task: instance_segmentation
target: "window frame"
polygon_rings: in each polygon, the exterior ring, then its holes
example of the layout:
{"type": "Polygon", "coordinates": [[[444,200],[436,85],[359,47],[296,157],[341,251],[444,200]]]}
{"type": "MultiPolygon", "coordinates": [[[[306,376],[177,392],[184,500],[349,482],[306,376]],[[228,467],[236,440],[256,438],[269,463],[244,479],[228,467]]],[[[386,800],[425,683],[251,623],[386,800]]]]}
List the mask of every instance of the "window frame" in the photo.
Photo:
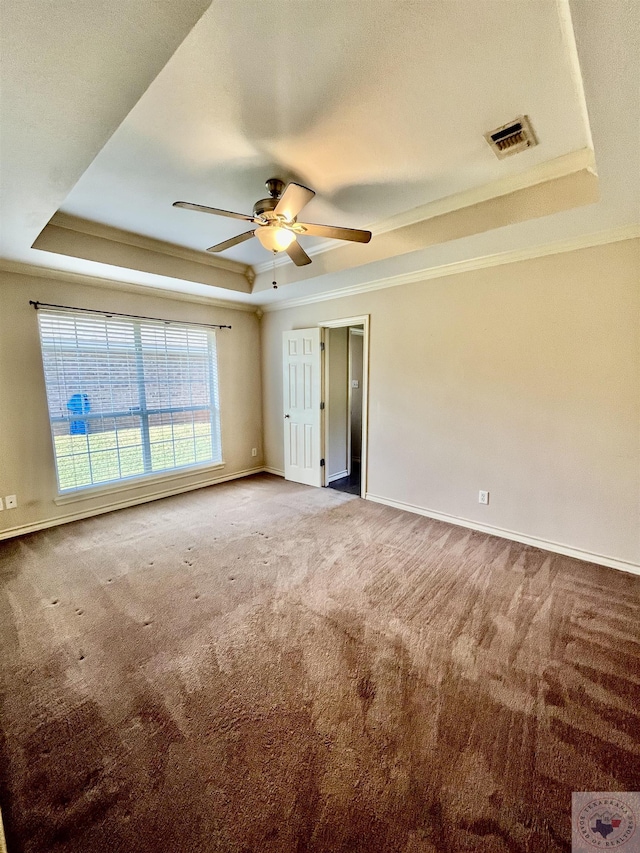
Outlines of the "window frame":
{"type": "MultiPolygon", "coordinates": [[[[213,328],[192,323],[157,320],[97,312],[84,312],[80,309],[54,310],[40,308],[38,312],[38,327],[45,386],[45,391],[58,495],[55,501],[61,503],[90,497],[96,494],[139,488],[145,483],[184,478],[200,472],[218,469],[224,466],[222,440],[217,337],[213,328]],[[112,318],[129,325],[133,332],[133,347],[123,346],[120,352],[134,356],[136,367],[135,380],[128,385],[136,389],[139,405],[121,409],[53,414],[50,395],[55,392],[47,378],[47,356],[64,350],[59,341],[51,342],[44,340],[43,319],[61,317],[74,321],[79,316],[108,321],[112,318]],[[141,448],[143,472],[93,481],[91,462],[90,431],[86,433],[87,445],[86,454],[92,482],[62,488],[59,461],[67,457],[58,454],[54,424],[113,420],[116,437],[118,431],[117,418],[136,418],[139,422],[140,444],[132,445],[141,448]],[[167,325],[184,333],[195,329],[206,336],[206,386],[208,390],[208,404],[191,403],[187,405],[147,406],[146,386],[150,379],[145,374],[144,357],[152,352],[172,355],[165,339],[163,347],[154,350],[143,342],[143,329],[147,327],[166,329],[167,325]],[[187,463],[155,468],[152,458],[152,444],[157,443],[170,443],[176,462],[176,440],[172,415],[208,411],[208,417],[211,458],[187,463]],[[154,415],[169,416],[172,436],[170,440],[152,441],[149,421],[154,415]]],[[[116,347],[110,347],[108,343],[86,340],[80,346],[76,335],[76,345],[68,348],[71,352],[94,352],[96,357],[116,351],[116,347]]],[[[121,474],[120,446],[116,438],[116,451],[118,455],[118,469],[121,474]]],[[[109,386],[110,375],[108,371],[104,386],[109,386]]],[[[93,449],[94,458],[103,451],[93,449]]],[[[197,457],[194,432],[194,457],[197,457]]]]}

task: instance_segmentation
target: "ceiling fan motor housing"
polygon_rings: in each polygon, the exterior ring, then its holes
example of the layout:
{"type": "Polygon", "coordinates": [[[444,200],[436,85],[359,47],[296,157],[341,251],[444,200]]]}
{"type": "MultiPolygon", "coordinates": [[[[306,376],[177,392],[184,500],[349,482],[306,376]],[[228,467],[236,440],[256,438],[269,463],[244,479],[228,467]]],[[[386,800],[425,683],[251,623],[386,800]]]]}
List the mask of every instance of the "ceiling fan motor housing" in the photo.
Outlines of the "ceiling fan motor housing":
{"type": "Polygon", "coordinates": [[[276,218],[273,213],[282,195],[285,188],[285,184],[281,179],[275,178],[270,178],[264,183],[269,193],[270,197],[257,201],[254,205],[253,210],[254,216],[259,217],[261,216],[268,220],[272,220],[276,218]]]}
{"type": "Polygon", "coordinates": [[[253,211],[255,217],[260,217],[262,216],[267,219],[275,219],[274,211],[278,203],[279,199],[276,197],[271,197],[269,198],[261,199],[254,204],[253,211]]]}
{"type": "Polygon", "coordinates": [[[371,239],[371,231],[297,222],[297,217],[301,210],[313,199],[315,192],[307,187],[293,182],[286,185],[279,178],[269,178],[265,184],[270,197],[261,199],[254,204],[252,216],[184,201],[176,201],[173,206],[252,222],[257,227],[208,248],[207,252],[220,252],[234,247],[255,236],[265,248],[275,253],[285,250],[297,267],[311,263],[311,259],[306,253],[296,238],[301,234],[366,243],[371,239]]]}

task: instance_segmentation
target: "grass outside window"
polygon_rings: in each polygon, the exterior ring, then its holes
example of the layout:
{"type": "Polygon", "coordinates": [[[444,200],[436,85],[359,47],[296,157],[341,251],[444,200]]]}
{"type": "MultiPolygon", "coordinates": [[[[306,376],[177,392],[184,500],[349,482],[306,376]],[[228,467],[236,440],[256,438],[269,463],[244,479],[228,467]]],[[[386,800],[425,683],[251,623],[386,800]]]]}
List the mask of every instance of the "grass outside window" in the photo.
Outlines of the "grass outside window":
{"type": "MultiPolygon", "coordinates": [[[[55,451],[60,491],[139,476],[145,474],[141,428],[129,428],[102,432],[86,435],[55,436],[55,451]]],[[[211,456],[211,428],[209,424],[182,424],[150,427],[150,440],[152,473],[193,465],[208,461],[211,456]]]]}

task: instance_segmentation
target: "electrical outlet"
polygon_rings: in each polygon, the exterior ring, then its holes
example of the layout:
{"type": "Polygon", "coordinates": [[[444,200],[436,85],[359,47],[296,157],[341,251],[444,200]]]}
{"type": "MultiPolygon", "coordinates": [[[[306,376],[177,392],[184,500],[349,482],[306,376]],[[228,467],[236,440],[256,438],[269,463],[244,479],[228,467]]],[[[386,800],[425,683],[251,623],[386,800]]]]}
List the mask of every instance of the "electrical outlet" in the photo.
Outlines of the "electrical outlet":
{"type": "Polygon", "coordinates": [[[478,502],[481,504],[488,505],[489,503],[489,493],[488,491],[480,490],[479,493],[478,502]]]}
{"type": "Polygon", "coordinates": [[[253,458],[257,456],[257,448],[252,448],[251,454],[253,458]]]}
{"type": "Polygon", "coordinates": [[[5,497],[6,510],[7,509],[17,508],[17,499],[16,495],[10,495],[5,497]]]}

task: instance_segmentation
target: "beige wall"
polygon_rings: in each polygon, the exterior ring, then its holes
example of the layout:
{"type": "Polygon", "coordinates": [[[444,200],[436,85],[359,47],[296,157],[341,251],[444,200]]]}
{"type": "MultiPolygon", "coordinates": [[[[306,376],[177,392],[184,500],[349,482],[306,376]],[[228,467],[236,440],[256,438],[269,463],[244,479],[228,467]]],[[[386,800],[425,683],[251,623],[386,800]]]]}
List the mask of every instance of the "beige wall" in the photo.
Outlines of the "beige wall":
{"type": "Polygon", "coordinates": [[[260,322],[255,313],[125,291],[0,272],[0,495],[17,494],[18,509],[0,512],[0,535],[13,529],[86,514],[124,502],[142,500],[158,492],[182,490],[192,485],[259,467],[263,464],[262,443],[260,353],[260,322]],[[30,300],[171,319],[232,325],[232,330],[220,330],[217,334],[222,441],[224,468],[206,473],[190,474],[115,491],[97,497],[56,504],[57,490],[35,310],[28,304],[30,300]],[[257,457],[250,456],[253,446],[259,451],[257,457]]]}
{"type": "Polygon", "coordinates": [[[327,477],[344,476],[347,469],[347,453],[348,445],[347,436],[348,412],[348,328],[326,329],[325,338],[329,364],[325,395],[327,408],[327,436],[325,445],[327,456],[327,477]]]}
{"type": "Polygon", "coordinates": [[[640,564],[640,241],[634,240],[531,260],[265,314],[262,321],[265,461],[273,470],[283,468],[280,347],[282,330],[312,326],[321,321],[370,314],[370,382],[368,494],[622,561],[640,564]],[[478,489],[490,490],[490,506],[478,505],[478,489]]]}
{"type": "Polygon", "coordinates": [[[149,484],[76,502],[58,504],[36,321],[29,299],[177,319],[233,324],[232,331],[218,333],[224,469],[210,473],[211,481],[263,465],[259,352],[263,355],[265,465],[277,470],[283,467],[281,408],[281,331],[368,313],[371,317],[368,493],[374,496],[621,561],[640,565],[640,240],[623,242],[265,314],[261,326],[254,313],[100,287],[0,272],[0,495],[17,494],[19,508],[0,513],[0,536],[8,531],[86,514],[126,502],[145,499],[160,490],[176,491],[203,481],[194,473],[165,484],[149,484]],[[491,491],[489,507],[477,504],[478,489],[491,491]]]}

